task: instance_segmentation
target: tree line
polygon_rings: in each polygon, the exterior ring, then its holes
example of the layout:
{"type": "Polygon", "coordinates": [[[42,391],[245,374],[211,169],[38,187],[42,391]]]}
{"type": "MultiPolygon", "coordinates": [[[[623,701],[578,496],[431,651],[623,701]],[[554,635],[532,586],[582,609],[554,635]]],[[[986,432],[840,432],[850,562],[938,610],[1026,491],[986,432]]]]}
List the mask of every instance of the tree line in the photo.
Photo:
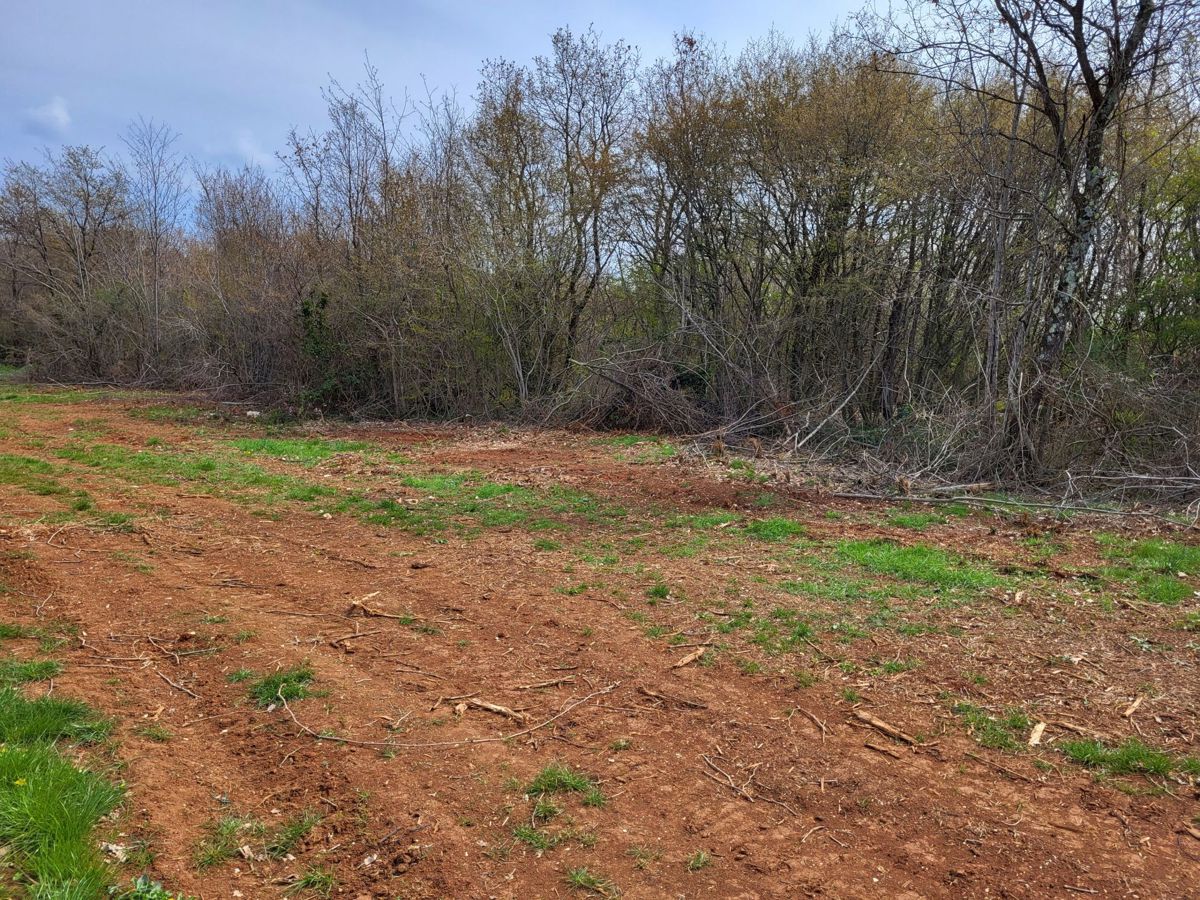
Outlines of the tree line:
{"type": "Polygon", "coordinates": [[[795,41],[775,32],[733,53],[694,33],[678,35],[671,56],[644,62],[632,45],[562,28],[532,63],[488,60],[469,103],[448,95],[395,104],[370,63],[358,86],[327,85],[325,126],[289,134],[273,169],[199,166],[183,158],[170,127],[138,119],[116,155],[80,145],[49,150],[42,162],[9,162],[0,189],[0,352],[38,377],[194,389],[312,412],[398,417],[495,417],[771,437],[781,446],[884,456],[910,471],[1035,478],[1051,473],[1153,472],[1165,479],[1193,479],[1200,420],[1200,171],[1194,5],[1188,0],[940,0],[884,17],[865,14],[827,38],[795,41]]]}

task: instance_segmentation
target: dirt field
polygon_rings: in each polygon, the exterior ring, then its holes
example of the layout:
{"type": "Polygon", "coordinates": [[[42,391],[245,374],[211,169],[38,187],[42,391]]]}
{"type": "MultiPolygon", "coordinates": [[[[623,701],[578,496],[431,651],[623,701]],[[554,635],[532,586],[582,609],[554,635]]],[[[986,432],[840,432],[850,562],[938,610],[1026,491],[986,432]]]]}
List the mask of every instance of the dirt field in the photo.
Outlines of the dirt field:
{"type": "Polygon", "coordinates": [[[1100,516],[1061,518],[955,506],[936,508],[833,500],[802,480],[761,474],[754,460],[696,462],[660,441],[500,429],[321,425],[286,427],[157,398],[0,388],[0,581],[5,620],[42,635],[5,641],[8,653],[63,662],[62,675],[26,688],[84,699],[115,721],[112,741],[87,756],[129,785],[121,817],[101,830],[126,879],[146,870],[173,889],[204,898],[335,895],[352,898],[625,897],[1199,897],[1200,538],[1165,521],[1100,516]]]}

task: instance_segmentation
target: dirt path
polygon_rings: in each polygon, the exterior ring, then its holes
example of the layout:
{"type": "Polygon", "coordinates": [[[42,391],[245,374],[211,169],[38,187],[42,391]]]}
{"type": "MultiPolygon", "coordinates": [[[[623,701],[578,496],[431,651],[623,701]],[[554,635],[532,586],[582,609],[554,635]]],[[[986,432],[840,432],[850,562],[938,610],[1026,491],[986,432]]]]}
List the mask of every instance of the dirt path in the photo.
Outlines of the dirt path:
{"type": "MultiPolygon", "coordinates": [[[[329,869],[344,897],[554,897],[586,892],[579,869],[599,878],[594,892],[636,897],[1199,896],[1200,841],[1182,827],[1200,812],[1194,777],[1099,779],[1055,750],[1055,742],[1097,733],[1113,744],[1134,735],[1181,758],[1196,755],[1197,639],[1175,626],[1196,599],[1168,608],[1134,600],[1101,612],[1080,570],[1102,565],[1090,522],[1057,523],[974,514],[917,533],[888,523],[883,508],[841,503],[672,461],[646,463],[583,435],[360,428],[320,433],[401,452],[421,471],[480,471],[490,482],[540,490],[562,485],[626,507],[618,523],[577,521],[554,532],[531,529],[526,522],[422,534],[304,502],[264,508],[202,491],[190,480],[168,486],[81,465],[58,477],[88,492],[97,508],[133,511],[131,531],[53,519],[63,500],[0,484],[0,570],[12,621],[75,624],[79,633],[53,654],[67,666],[52,690],[84,699],[114,718],[129,798],[115,843],[149,842],[153,873],[175,889],[204,898],[281,896],[300,872],[329,869]],[[844,611],[855,599],[780,593],[797,566],[827,565],[831,593],[849,565],[835,555],[811,562],[785,541],[753,542],[735,525],[697,534],[663,522],[708,510],[802,522],[809,556],[842,541],[879,537],[970,553],[1010,576],[959,604],[930,589],[874,600],[877,613],[920,615],[923,631],[865,624],[844,611]],[[240,856],[199,871],[194,850],[214,820],[234,812],[273,827],[307,810],[321,819],[282,860],[240,856]],[[1046,745],[1007,752],[978,743],[952,704],[964,698],[996,714],[1017,706],[1049,724],[1046,745]],[[250,702],[238,672],[262,674],[309,664],[317,695],[266,710],[250,702]],[[565,792],[539,813],[524,788],[552,762],[594,778],[604,802],[565,792]],[[721,631],[750,600],[756,610],[783,603],[822,624],[783,649],[767,613],[741,631],[721,631]],[[1033,561],[1029,538],[1050,535],[1060,549],[1033,561]],[[911,743],[881,733],[870,716],[904,731],[911,743]],[[549,845],[538,849],[513,831],[524,826],[549,845]]],[[[138,419],[136,400],[8,406],[0,452],[66,463],[53,451],[75,441],[139,449],[158,439],[175,451],[209,452],[259,428],[138,419]]],[[[265,472],[300,473],[319,484],[423,502],[387,465],[342,453],[301,471],[288,460],[254,458],[265,472]]]]}

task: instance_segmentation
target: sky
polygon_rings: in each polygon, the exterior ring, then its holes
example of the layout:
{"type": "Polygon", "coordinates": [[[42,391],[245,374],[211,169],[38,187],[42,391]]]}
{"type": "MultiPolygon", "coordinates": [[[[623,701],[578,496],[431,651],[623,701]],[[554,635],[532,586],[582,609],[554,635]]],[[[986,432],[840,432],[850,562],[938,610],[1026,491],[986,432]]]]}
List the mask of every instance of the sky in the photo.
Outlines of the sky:
{"type": "Polygon", "coordinates": [[[6,0],[0,28],[0,160],[36,160],[46,147],[85,143],[119,154],[125,127],[138,116],[167,124],[181,135],[177,147],[201,165],[257,163],[270,168],[290,129],[320,128],[325,114],[320,89],[332,77],[349,86],[361,80],[365,53],[377,68],[389,94],[397,99],[454,90],[463,104],[470,104],[482,60],[502,57],[526,63],[549,48],[549,35],[561,25],[580,31],[593,24],[606,42],[623,39],[639,48],[644,61],[669,53],[675,33],[688,29],[707,35],[735,54],[748,40],[765,35],[772,27],[795,39],[826,32],[835,19],[845,20],[861,0],[774,0],[602,0],[586,3],[546,0],[511,2],[437,2],[433,0],[210,0],[206,2],[111,0],[6,0]]]}

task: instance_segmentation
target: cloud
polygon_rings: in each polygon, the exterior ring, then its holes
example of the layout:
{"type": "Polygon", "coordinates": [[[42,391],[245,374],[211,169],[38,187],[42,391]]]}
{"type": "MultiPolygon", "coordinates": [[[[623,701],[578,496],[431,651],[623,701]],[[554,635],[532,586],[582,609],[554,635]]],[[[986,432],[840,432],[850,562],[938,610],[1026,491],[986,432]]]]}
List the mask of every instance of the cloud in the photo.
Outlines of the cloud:
{"type": "Polygon", "coordinates": [[[29,133],[44,138],[63,138],[69,130],[72,121],[67,102],[63,97],[55,95],[44,105],[26,110],[23,118],[25,130],[29,133]]]}

